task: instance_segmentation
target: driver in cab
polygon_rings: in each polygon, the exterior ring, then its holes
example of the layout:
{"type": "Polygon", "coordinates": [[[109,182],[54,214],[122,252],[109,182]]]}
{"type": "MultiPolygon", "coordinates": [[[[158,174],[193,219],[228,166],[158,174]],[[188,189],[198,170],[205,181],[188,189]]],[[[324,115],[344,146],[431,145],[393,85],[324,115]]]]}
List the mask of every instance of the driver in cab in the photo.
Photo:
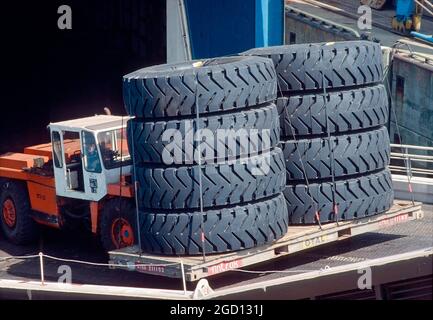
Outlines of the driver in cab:
{"type": "Polygon", "coordinates": [[[89,172],[101,172],[101,165],[97,148],[95,143],[93,141],[87,144],[86,145],[86,155],[85,153],[86,159],[86,167],[89,172]]]}

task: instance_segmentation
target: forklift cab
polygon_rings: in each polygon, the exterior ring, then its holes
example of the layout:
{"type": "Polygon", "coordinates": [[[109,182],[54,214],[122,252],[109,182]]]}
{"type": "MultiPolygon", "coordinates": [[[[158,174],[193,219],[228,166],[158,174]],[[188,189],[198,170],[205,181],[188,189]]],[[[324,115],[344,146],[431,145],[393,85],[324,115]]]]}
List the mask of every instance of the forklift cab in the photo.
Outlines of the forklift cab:
{"type": "Polygon", "coordinates": [[[107,188],[109,184],[119,183],[121,174],[125,175],[130,173],[132,163],[128,148],[126,133],[126,125],[129,117],[100,115],[91,117],[49,124],[51,136],[55,182],[57,196],[92,201],[99,201],[107,195],[107,188]]]}

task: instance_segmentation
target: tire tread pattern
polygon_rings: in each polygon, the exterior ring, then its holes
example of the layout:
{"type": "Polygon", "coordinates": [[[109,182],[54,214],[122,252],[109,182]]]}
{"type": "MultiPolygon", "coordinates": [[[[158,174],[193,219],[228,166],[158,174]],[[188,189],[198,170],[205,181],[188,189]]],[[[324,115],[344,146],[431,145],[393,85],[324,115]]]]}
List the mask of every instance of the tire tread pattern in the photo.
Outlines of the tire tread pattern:
{"type": "Polygon", "coordinates": [[[247,51],[242,55],[253,55],[272,58],[277,73],[280,90],[283,92],[289,92],[311,90],[320,90],[324,87],[328,89],[358,86],[381,82],[383,79],[383,72],[382,51],[379,43],[367,41],[345,41],[343,42],[289,45],[254,49],[247,51]]]}
{"type": "Polygon", "coordinates": [[[331,179],[333,172],[336,179],[346,178],[352,176],[364,174],[383,169],[389,165],[390,157],[390,143],[388,131],[386,127],[379,128],[381,129],[366,132],[337,136],[332,136],[330,141],[328,138],[318,138],[283,142],[282,147],[286,163],[287,182],[300,181],[320,179],[331,179]],[[302,169],[302,165],[305,167],[306,177],[302,169]],[[331,153],[330,145],[333,150],[333,154],[331,153]]]}
{"type": "MultiPolygon", "coordinates": [[[[380,172],[352,179],[340,181],[336,181],[336,202],[338,207],[338,221],[351,220],[375,215],[387,211],[392,205],[394,197],[390,170],[386,169],[380,172]]],[[[333,202],[333,184],[329,182],[322,183],[310,184],[309,189],[305,184],[289,185],[285,189],[284,193],[288,208],[289,214],[289,224],[293,225],[312,224],[316,223],[315,212],[316,208],[309,194],[319,205],[318,209],[321,223],[335,222],[337,218],[334,213],[333,202]]]]}
{"type": "MultiPolygon", "coordinates": [[[[271,243],[286,234],[288,225],[287,209],[283,194],[281,194],[270,199],[256,203],[242,206],[228,207],[217,210],[205,211],[203,215],[206,254],[221,253],[251,248],[271,243]]],[[[201,225],[201,212],[183,213],[151,213],[141,211],[141,232],[143,249],[147,252],[168,255],[197,255],[203,252],[201,237],[202,232],[201,225]]]]}
{"type": "MultiPolygon", "coordinates": [[[[254,201],[272,196],[280,193],[284,190],[285,180],[285,167],[283,153],[280,148],[276,148],[270,152],[248,158],[227,162],[202,165],[203,206],[208,209],[217,206],[233,205],[245,202],[254,201]]],[[[156,168],[135,166],[135,168],[139,183],[138,194],[139,209],[154,209],[171,210],[175,209],[200,208],[199,165],[178,167],[156,168]]]]}
{"type": "MultiPolygon", "coordinates": [[[[204,149],[209,149],[210,153],[203,150],[202,163],[234,157],[253,155],[259,152],[268,151],[279,144],[280,130],[278,112],[275,104],[270,104],[258,109],[252,109],[247,111],[200,118],[199,127],[203,133],[207,132],[212,134],[211,138],[204,149]],[[216,130],[226,130],[228,135],[219,136],[216,130]],[[235,143],[234,149],[228,139],[235,143]],[[233,130],[234,134],[228,131],[233,130]]],[[[187,152],[192,148],[197,123],[195,119],[175,120],[151,122],[144,122],[137,120],[128,121],[129,142],[130,150],[134,150],[136,164],[164,164],[171,160],[178,162],[179,160],[193,162],[194,155],[187,152]],[[168,137],[163,138],[165,133],[178,133],[182,139],[175,138],[172,142],[168,137]],[[172,158],[166,156],[173,152],[172,158]],[[190,142],[190,149],[185,145],[190,142]]]]}
{"type": "Polygon", "coordinates": [[[151,67],[139,70],[125,76],[123,83],[123,93],[126,110],[129,115],[139,118],[157,118],[187,116],[196,114],[196,94],[198,98],[199,110],[200,114],[226,111],[231,110],[236,111],[246,108],[274,101],[277,94],[277,80],[272,60],[258,57],[228,57],[213,59],[213,64],[206,67],[194,68],[191,61],[183,70],[178,70],[171,65],[164,65],[151,67]]]}
{"type": "Polygon", "coordinates": [[[277,105],[280,116],[281,136],[291,139],[295,136],[322,135],[327,135],[327,123],[326,114],[329,118],[329,129],[330,133],[335,134],[345,133],[350,131],[361,130],[382,126],[387,123],[389,115],[389,105],[386,90],[383,85],[377,85],[363,88],[329,93],[325,96],[318,94],[294,95],[294,96],[278,98],[277,105]]]}

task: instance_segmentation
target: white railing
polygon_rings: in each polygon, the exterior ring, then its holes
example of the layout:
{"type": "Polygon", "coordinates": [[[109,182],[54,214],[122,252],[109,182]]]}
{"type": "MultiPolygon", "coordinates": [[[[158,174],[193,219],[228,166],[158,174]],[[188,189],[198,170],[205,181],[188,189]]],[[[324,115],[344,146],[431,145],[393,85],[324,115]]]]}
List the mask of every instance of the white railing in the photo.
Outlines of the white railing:
{"type": "Polygon", "coordinates": [[[433,204],[433,147],[418,146],[410,145],[391,144],[391,161],[390,168],[392,173],[395,195],[398,199],[419,201],[426,203],[433,204]]]}
{"type": "Polygon", "coordinates": [[[433,147],[407,145],[395,144],[391,144],[391,163],[390,168],[392,172],[396,174],[407,175],[413,177],[417,177],[433,178],[433,147]]]}

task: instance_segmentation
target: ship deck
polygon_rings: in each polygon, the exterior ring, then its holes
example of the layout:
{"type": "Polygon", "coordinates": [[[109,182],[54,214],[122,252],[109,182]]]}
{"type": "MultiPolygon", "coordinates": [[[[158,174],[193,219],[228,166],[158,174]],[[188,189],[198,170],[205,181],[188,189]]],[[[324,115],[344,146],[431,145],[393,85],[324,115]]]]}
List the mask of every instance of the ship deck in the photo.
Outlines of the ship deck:
{"type": "MultiPolygon", "coordinates": [[[[233,288],[251,285],[285,277],[289,275],[299,275],[304,273],[348,265],[433,248],[433,205],[423,205],[424,218],[400,224],[374,232],[367,233],[279,259],[268,263],[264,263],[239,271],[230,271],[209,279],[209,284],[216,292],[233,288]]],[[[15,246],[0,237],[0,279],[9,279],[27,281],[38,281],[40,277],[40,270],[39,259],[10,259],[5,261],[1,258],[16,256],[36,255],[41,251],[48,255],[64,259],[82,260],[97,263],[107,263],[107,257],[97,245],[90,235],[59,232],[54,230],[44,229],[39,243],[31,246],[15,246]]],[[[173,279],[122,270],[114,270],[107,267],[84,265],[68,262],[45,259],[44,263],[45,280],[57,282],[61,274],[58,273],[60,265],[69,265],[72,270],[72,280],[74,284],[92,284],[96,285],[175,290],[182,290],[182,282],[178,279],[173,279]]],[[[187,284],[189,290],[195,290],[195,283],[187,284]]],[[[0,292],[0,298],[7,298],[6,293],[0,292]]]]}

